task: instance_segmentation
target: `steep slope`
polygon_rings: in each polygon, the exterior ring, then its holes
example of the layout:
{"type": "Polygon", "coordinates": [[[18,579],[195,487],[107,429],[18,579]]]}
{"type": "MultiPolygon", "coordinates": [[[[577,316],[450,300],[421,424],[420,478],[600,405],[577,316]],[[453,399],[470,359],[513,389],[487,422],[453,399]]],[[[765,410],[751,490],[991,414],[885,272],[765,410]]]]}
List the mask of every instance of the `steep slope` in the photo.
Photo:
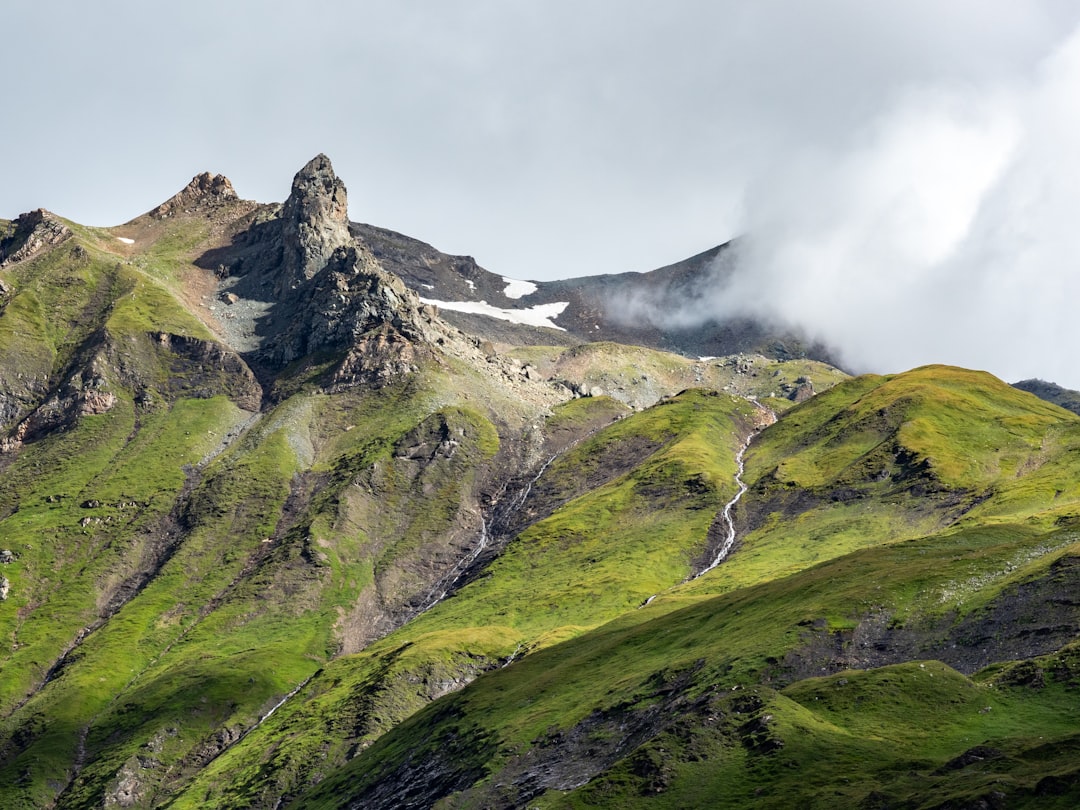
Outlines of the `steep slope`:
{"type": "MultiPolygon", "coordinates": [[[[10,807],[149,806],[167,802],[228,749],[258,735],[275,708],[323,668],[354,684],[379,671],[355,725],[331,737],[336,763],[432,698],[469,680],[476,672],[604,621],[684,576],[732,479],[732,435],[749,406],[737,399],[690,396],[585,441],[613,420],[701,380],[696,364],[650,352],[639,355],[658,379],[622,401],[594,395],[603,354],[585,363],[581,352],[548,370],[549,349],[516,357],[447,324],[391,273],[346,224],[346,188],[322,155],[300,170],[284,205],[242,201],[224,176],[203,174],[159,207],[115,229],[85,228],[40,210],[4,226],[0,299],[0,412],[3,441],[0,457],[0,628],[9,642],[0,656],[0,794],[10,807]],[[523,571],[518,549],[525,530],[545,549],[553,510],[573,501],[572,519],[622,531],[608,501],[614,497],[636,516],[665,503],[621,553],[648,574],[627,579],[596,538],[578,549],[612,576],[599,603],[569,584],[521,599],[510,630],[491,631],[484,611],[441,627],[434,618],[441,600],[468,585],[484,604],[498,605],[517,592],[491,570],[523,571]],[[673,500],[684,483],[644,484],[673,474],[703,431],[716,434],[700,468],[686,473],[691,501],[673,500]],[[431,640],[400,661],[377,641],[402,627],[431,640]],[[538,597],[564,606],[549,617],[528,616],[538,597]],[[659,526],[674,532],[667,546],[653,548],[645,541],[659,526]],[[419,677],[428,686],[406,700],[401,688],[419,677]],[[650,460],[627,455],[627,447],[654,453],[650,460]],[[578,466],[594,471],[582,482],[573,477],[578,466]],[[532,493],[539,470],[551,475],[532,493]],[[634,473],[637,484],[611,482],[634,473]]],[[[786,395],[797,368],[772,362],[760,391],[786,395]]],[[[317,767],[297,742],[292,787],[301,788],[317,767]]],[[[843,375],[818,363],[797,367],[825,387],[843,375]]],[[[585,563],[571,556],[552,562],[560,577],[585,563]]],[[[326,698],[350,717],[349,695],[331,690],[326,698]]],[[[735,379],[717,363],[710,380],[735,379]]],[[[258,784],[256,795],[271,795],[274,781],[258,784]]]]}
{"type": "MultiPolygon", "coordinates": [[[[251,736],[219,759],[173,804],[177,807],[210,803],[228,807],[263,806],[323,778],[425,703],[464,685],[480,673],[502,667],[523,656],[579,634],[642,604],[650,595],[687,578],[705,548],[709,525],[732,491],[734,449],[751,424],[753,407],[733,397],[691,392],[606,428],[551,461],[539,478],[508,511],[499,511],[488,531],[494,544],[501,535],[514,538],[479,576],[446,600],[357,656],[335,660],[251,736]]],[[[602,400],[580,400],[554,418],[564,424],[601,405],[602,400]]]]}
{"type": "MultiPolygon", "coordinates": [[[[319,158],[298,174],[298,192],[307,201],[280,208],[297,222],[236,198],[225,178],[201,176],[168,203],[116,232],[64,224],[70,233],[55,245],[22,255],[5,270],[4,372],[10,375],[0,525],[4,557],[3,633],[11,641],[3,656],[0,782],[7,806],[92,806],[103,802],[142,802],[202,766],[326,660],[364,645],[412,616],[470,552],[503,481],[541,451],[543,435],[524,431],[570,392],[529,378],[513,363],[487,360],[478,343],[441,323],[395,280],[354,247],[327,244],[318,221],[324,210],[308,199],[329,169],[319,158]],[[191,258],[260,224],[271,245],[293,253],[298,276],[284,301],[271,300],[267,313],[279,327],[258,351],[237,354],[214,338],[221,325],[196,294],[213,288],[191,258]]],[[[252,265],[265,282],[278,264],[252,265]]]]}
{"type": "MultiPolygon", "coordinates": [[[[954,793],[972,800],[997,788],[1018,798],[1055,773],[1076,773],[1068,754],[1035,754],[1075,739],[1080,716],[1069,686],[1076,678],[1074,647],[1040,660],[966,677],[932,658],[955,643],[988,644],[970,637],[970,628],[1027,597],[1066,593],[1075,586],[1078,547],[1076,531],[1033,537],[1030,533],[993,531],[961,533],[861,551],[792,576],[649,618],[646,610],[488,675],[401,724],[295,807],[427,807],[443,796],[445,807],[745,806],[759,800],[766,806],[936,806],[954,793]],[[910,625],[919,589],[944,598],[921,605],[920,620],[938,622],[939,635],[912,659],[857,671],[859,653],[874,640],[859,632],[878,611],[908,616],[896,628],[910,625]],[[968,608],[951,587],[975,565],[992,572],[1016,560],[1018,551],[1042,558],[1002,576],[997,597],[968,608]],[[977,764],[980,745],[1009,755],[989,768],[963,769],[963,753],[977,749],[967,764],[977,764]],[[791,666],[816,652],[812,675],[791,666]],[[1010,781],[997,781],[995,769],[1007,764],[1016,772],[1010,781]]],[[[1075,601],[1067,609],[1075,634],[1080,613],[1075,601]]],[[[1008,655],[1009,647],[998,641],[995,654],[1008,655]]]]}
{"type": "Polygon", "coordinates": [[[592,308],[631,289],[656,300],[684,294],[717,268],[719,249],[655,273],[531,288],[387,230],[348,222],[346,188],[321,154],[300,170],[283,205],[242,201],[224,176],[204,174],[153,211],[114,229],[86,228],[41,210],[0,225],[0,625],[0,801],[4,807],[553,806],[784,806],[794,797],[807,806],[1074,806],[1080,782],[1070,757],[1080,733],[1075,700],[1080,498],[1080,418],[981,373],[940,366],[854,379],[812,359],[777,359],[805,349],[739,328],[722,341],[708,329],[682,350],[737,345],[767,352],[694,359],[589,337],[588,331],[639,341],[592,308]],[[449,323],[437,295],[521,310],[566,302],[554,321],[582,331],[492,327],[481,315],[449,323]]]}
{"type": "Polygon", "coordinates": [[[733,245],[727,243],[666,267],[643,273],[635,272],[547,281],[523,281],[501,276],[480,267],[471,256],[449,256],[427,244],[386,229],[352,222],[351,231],[383,264],[423,298],[440,307],[447,319],[464,330],[500,342],[522,345],[539,344],[574,345],[583,342],[608,341],[648,347],[695,357],[728,355],[740,353],[763,354],[774,359],[810,358],[831,363],[833,352],[791,328],[780,328],[745,317],[720,317],[692,327],[669,321],[663,313],[677,311],[685,301],[697,299],[705,289],[714,289],[732,270],[733,245]],[[546,326],[531,325],[539,313],[546,316],[546,326]]]}
{"type": "Polygon", "coordinates": [[[1070,750],[1080,721],[1070,687],[1076,677],[1072,642],[1080,631],[1080,603],[1074,598],[1080,551],[1076,530],[1052,527],[1076,524],[1076,465],[1080,421],[982,374],[935,366],[895,377],[856,379],[792,411],[754,441],[746,477],[757,475],[759,504],[776,477],[773,454],[790,458],[808,494],[846,478],[884,442],[889,450],[891,483],[871,478],[864,486],[886,486],[885,492],[863,495],[862,508],[884,508],[888,520],[863,522],[857,539],[834,541],[831,535],[857,518],[838,521],[811,496],[803,506],[809,530],[794,524],[786,545],[777,540],[769,570],[752,554],[754,534],[717,569],[600,628],[487,675],[398,726],[295,806],[427,806],[441,797],[445,806],[743,806],[757,798],[769,806],[832,804],[843,806],[938,806],[941,802],[1016,801],[1037,806],[1058,794],[1066,807],[1079,791],[1074,765],[1048,741],[1070,750]],[[1073,488],[1060,492],[1052,513],[1030,511],[1014,492],[1030,488],[1051,464],[1073,488]],[[1020,504],[1012,523],[977,528],[976,508],[998,523],[1005,504],[1020,504]],[[1046,451],[1040,436],[1058,435],[1042,467],[1017,462],[1046,451]],[[979,408],[986,418],[956,423],[958,413],[979,408]],[[990,664],[1042,657],[971,676],[990,664]],[[876,442],[859,434],[871,416],[876,442]],[[925,532],[947,524],[969,528],[925,532]]]}
{"type": "Polygon", "coordinates": [[[1080,513],[1080,459],[1076,457],[1078,421],[1068,412],[1013,389],[986,373],[932,365],[899,375],[861,377],[835,387],[792,411],[751,445],[746,457],[748,492],[738,505],[736,518],[746,530],[741,539],[740,570],[747,572],[746,583],[773,576],[870,544],[925,535],[952,525],[978,525],[999,521],[1031,520],[1049,528],[1080,513]]]}

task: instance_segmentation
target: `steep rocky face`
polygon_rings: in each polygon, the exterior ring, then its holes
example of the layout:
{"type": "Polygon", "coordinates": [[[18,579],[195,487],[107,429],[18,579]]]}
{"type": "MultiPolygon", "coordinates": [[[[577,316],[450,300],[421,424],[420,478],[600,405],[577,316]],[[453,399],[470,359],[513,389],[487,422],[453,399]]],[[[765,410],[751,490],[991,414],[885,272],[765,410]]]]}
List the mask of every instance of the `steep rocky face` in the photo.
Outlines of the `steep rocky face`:
{"type": "Polygon", "coordinates": [[[294,178],[291,193],[284,205],[281,216],[284,245],[281,275],[278,282],[279,294],[285,293],[310,279],[326,265],[335,249],[351,244],[347,216],[347,195],[345,185],[335,174],[328,158],[321,153],[303,167],[294,178]]]}
{"type": "Polygon", "coordinates": [[[80,416],[99,414],[107,412],[117,403],[117,397],[109,388],[109,382],[92,367],[85,373],[77,372],[63,382],[57,391],[18,425],[11,435],[0,440],[0,454],[12,452],[19,449],[23,442],[69,426],[80,416]]]}
{"type": "Polygon", "coordinates": [[[185,188],[150,212],[149,216],[158,219],[162,219],[182,213],[194,213],[219,207],[227,203],[240,200],[228,178],[220,174],[215,175],[205,172],[194,177],[185,188]]]}
{"type": "Polygon", "coordinates": [[[44,209],[38,209],[22,215],[16,220],[14,233],[9,237],[0,241],[0,269],[32,257],[47,247],[54,246],[64,241],[72,235],[71,230],[55,215],[44,209]]]}
{"type": "MultiPolygon", "coordinates": [[[[250,369],[237,354],[214,342],[162,332],[117,341],[103,329],[89,339],[71,365],[69,372],[14,428],[9,436],[0,438],[0,456],[20,450],[25,443],[73,426],[79,418],[108,412],[120,401],[117,394],[125,389],[140,406],[148,407],[157,401],[174,402],[187,398],[203,399],[224,394],[245,410],[256,411],[260,407],[262,392],[250,369]]],[[[0,415],[9,412],[0,407],[0,415]]]]}
{"type": "Polygon", "coordinates": [[[295,175],[292,193],[285,204],[241,212],[233,221],[228,242],[211,248],[194,260],[196,266],[213,272],[217,279],[215,328],[224,342],[253,364],[271,393],[283,387],[274,381],[290,364],[331,363],[322,382],[332,392],[364,384],[381,386],[417,370],[427,359],[442,364],[448,355],[476,364],[500,384],[533,401],[551,404],[567,398],[569,392],[538,378],[525,376],[521,364],[482,349],[480,339],[467,336],[442,319],[438,307],[424,302],[394,270],[400,269],[363,233],[351,232],[346,216],[346,189],[325,156],[319,154],[295,175]]]}
{"type": "Polygon", "coordinates": [[[295,301],[281,302],[289,314],[287,324],[261,354],[262,359],[275,366],[286,364],[321,350],[349,350],[347,365],[363,368],[385,378],[409,369],[419,353],[426,352],[425,346],[448,336],[448,330],[438,322],[433,308],[422,305],[416,295],[407,289],[401,280],[383,271],[369,254],[359,246],[338,247],[323,267],[299,291],[295,301]]]}

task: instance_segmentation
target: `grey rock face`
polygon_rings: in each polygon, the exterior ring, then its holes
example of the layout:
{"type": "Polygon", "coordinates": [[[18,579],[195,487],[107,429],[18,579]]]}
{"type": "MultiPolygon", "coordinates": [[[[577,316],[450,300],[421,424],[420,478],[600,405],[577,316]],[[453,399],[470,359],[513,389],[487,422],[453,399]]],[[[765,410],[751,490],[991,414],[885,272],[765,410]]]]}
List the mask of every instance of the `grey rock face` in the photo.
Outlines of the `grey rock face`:
{"type": "Polygon", "coordinates": [[[279,282],[279,295],[284,294],[310,279],[325,266],[336,249],[351,243],[347,214],[347,192],[344,184],[335,174],[328,158],[320,153],[300,170],[294,178],[291,193],[284,205],[281,216],[284,247],[282,258],[282,270],[279,282]]]}
{"type": "Polygon", "coordinates": [[[15,232],[11,237],[0,241],[0,268],[28,259],[47,247],[58,244],[72,236],[71,230],[57,217],[45,209],[38,209],[22,215],[15,222],[15,232]]]}
{"type": "Polygon", "coordinates": [[[297,294],[291,320],[263,355],[273,365],[282,365],[322,349],[352,348],[345,364],[353,372],[379,370],[385,376],[408,370],[417,359],[418,346],[449,336],[438,320],[398,278],[380,269],[375,261],[359,246],[338,249],[297,294]]]}

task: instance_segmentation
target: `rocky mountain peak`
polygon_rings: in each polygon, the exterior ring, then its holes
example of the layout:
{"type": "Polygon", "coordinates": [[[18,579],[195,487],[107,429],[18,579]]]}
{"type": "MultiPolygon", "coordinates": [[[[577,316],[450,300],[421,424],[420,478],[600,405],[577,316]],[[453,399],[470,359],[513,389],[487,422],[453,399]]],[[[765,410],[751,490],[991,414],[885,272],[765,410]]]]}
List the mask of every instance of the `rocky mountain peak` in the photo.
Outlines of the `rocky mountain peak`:
{"type": "Polygon", "coordinates": [[[282,232],[284,243],[282,274],[279,284],[282,292],[289,290],[310,279],[326,265],[335,249],[351,243],[347,215],[347,194],[345,185],[336,175],[329,159],[320,153],[301,169],[294,177],[291,192],[282,209],[282,232]]]}
{"type": "Polygon", "coordinates": [[[72,236],[72,231],[55,215],[44,209],[38,209],[21,215],[14,222],[14,232],[9,236],[0,240],[0,268],[22,261],[38,253],[44,248],[58,244],[72,236]]]}
{"type": "Polygon", "coordinates": [[[208,171],[195,176],[185,188],[150,212],[150,216],[160,219],[179,214],[202,212],[239,199],[230,180],[222,174],[211,175],[208,171]]]}

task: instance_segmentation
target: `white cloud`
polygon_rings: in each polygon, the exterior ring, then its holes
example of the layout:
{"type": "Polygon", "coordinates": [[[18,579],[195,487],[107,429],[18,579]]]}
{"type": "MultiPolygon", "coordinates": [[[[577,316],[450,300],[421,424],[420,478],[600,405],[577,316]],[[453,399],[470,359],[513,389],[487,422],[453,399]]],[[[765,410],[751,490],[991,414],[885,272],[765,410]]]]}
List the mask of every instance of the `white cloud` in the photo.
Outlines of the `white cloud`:
{"type": "Polygon", "coordinates": [[[1073,310],[1080,288],[1080,241],[1076,237],[1075,212],[1080,210],[1080,115],[1074,100],[1080,97],[1080,34],[1074,34],[1022,81],[1015,76],[979,83],[933,83],[910,87],[840,148],[793,149],[750,183],[746,207],[747,238],[740,245],[734,271],[672,317],[679,324],[747,312],[799,325],[839,349],[845,361],[856,370],[894,371],[929,362],[948,362],[987,369],[1009,380],[1036,375],[1080,388],[1080,371],[1074,359],[1080,349],[1073,310]]]}

